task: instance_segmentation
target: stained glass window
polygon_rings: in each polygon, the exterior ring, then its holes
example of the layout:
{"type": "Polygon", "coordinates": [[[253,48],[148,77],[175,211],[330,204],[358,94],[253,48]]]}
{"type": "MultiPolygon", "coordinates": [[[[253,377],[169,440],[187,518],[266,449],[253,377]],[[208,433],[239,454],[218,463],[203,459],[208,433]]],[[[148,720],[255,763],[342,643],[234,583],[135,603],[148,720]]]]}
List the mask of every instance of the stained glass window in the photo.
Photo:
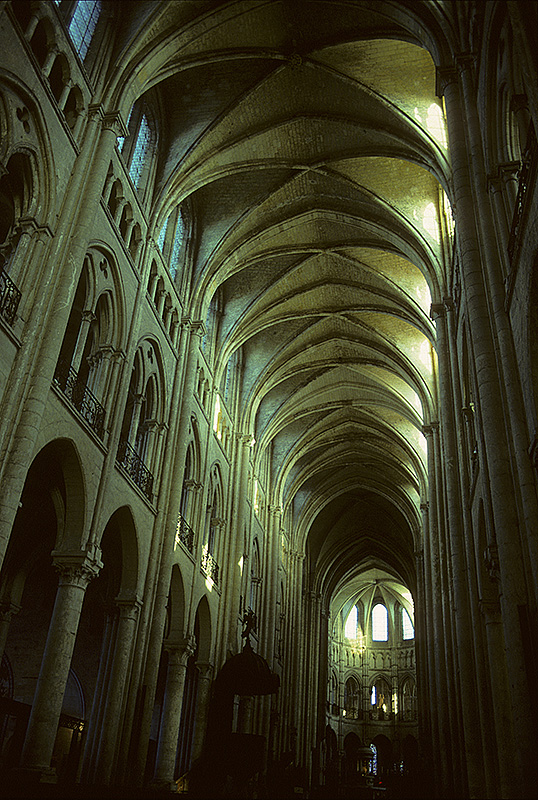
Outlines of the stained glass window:
{"type": "Polygon", "coordinates": [[[163,252],[169,218],[168,217],[161,229],[158,239],[158,243],[159,249],[163,252]]]}
{"type": "Polygon", "coordinates": [[[178,208],[178,216],[170,261],[170,272],[173,279],[175,279],[177,272],[179,257],[184,240],[185,226],[181,208],[178,208]]]}
{"type": "Polygon", "coordinates": [[[371,764],[371,772],[375,775],[377,775],[377,770],[378,766],[377,759],[377,748],[375,744],[371,743],[370,747],[373,753],[373,758],[371,764]]]}
{"type": "Polygon", "coordinates": [[[130,176],[136,189],[138,188],[146,160],[149,150],[151,139],[151,131],[148,122],[147,117],[143,114],[141,121],[129,171],[130,176]]]}
{"type": "Polygon", "coordinates": [[[69,25],[69,33],[77,51],[81,59],[84,60],[89,48],[97,23],[101,9],[101,0],[79,0],[77,4],[69,25]]]}

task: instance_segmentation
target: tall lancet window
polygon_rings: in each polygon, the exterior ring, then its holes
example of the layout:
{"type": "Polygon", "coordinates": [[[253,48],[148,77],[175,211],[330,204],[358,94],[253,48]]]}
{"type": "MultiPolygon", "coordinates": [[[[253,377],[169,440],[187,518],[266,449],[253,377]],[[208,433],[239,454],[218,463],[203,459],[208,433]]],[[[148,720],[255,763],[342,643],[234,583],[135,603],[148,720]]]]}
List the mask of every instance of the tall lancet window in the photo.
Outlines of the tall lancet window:
{"type": "Polygon", "coordinates": [[[374,607],[372,611],[372,641],[388,641],[388,612],[386,606],[378,602],[374,607]]]}

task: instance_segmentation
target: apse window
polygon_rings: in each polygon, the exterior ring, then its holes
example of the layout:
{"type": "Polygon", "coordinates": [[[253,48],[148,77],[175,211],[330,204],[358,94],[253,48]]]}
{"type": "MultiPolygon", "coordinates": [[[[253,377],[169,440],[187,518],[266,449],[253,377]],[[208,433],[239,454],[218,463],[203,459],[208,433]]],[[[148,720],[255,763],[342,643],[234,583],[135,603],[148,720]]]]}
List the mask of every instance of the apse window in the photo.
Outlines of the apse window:
{"type": "Polygon", "coordinates": [[[353,640],[357,638],[358,614],[358,610],[356,605],[354,605],[349,614],[346,621],[345,626],[345,637],[353,640]]]}
{"type": "Polygon", "coordinates": [[[404,640],[409,640],[414,638],[414,629],[412,621],[409,614],[405,608],[401,608],[402,630],[402,635],[404,640]]]}
{"type": "Polygon", "coordinates": [[[388,612],[386,606],[378,602],[374,607],[372,611],[372,641],[388,641],[388,612]]]}

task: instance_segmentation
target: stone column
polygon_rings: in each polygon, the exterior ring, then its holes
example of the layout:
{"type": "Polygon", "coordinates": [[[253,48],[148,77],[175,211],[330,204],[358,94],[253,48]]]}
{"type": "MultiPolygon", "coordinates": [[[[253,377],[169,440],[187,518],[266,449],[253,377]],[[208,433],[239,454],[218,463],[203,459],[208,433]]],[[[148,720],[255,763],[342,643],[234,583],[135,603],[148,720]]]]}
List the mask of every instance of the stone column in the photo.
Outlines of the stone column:
{"type": "MultiPolygon", "coordinates": [[[[415,557],[417,580],[417,601],[415,607],[415,643],[417,682],[417,693],[419,725],[424,733],[424,741],[431,743],[432,738],[430,709],[431,705],[431,697],[425,643],[430,640],[429,624],[426,599],[428,588],[425,584],[425,578],[424,555],[423,550],[415,550],[415,557]]],[[[421,504],[422,517],[423,541],[428,524],[428,504],[421,504]]],[[[431,752],[427,756],[431,758],[431,752]]]]}
{"type": "Polygon", "coordinates": [[[214,666],[209,662],[197,662],[196,665],[199,673],[196,706],[196,713],[192,752],[192,762],[195,762],[202,752],[207,724],[212,677],[214,666]]]}
{"type": "Polygon", "coordinates": [[[106,694],[106,700],[102,722],[100,739],[95,772],[95,776],[100,784],[108,785],[111,781],[115,754],[121,731],[122,714],[124,698],[130,672],[131,657],[139,611],[141,603],[137,597],[125,598],[120,597],[116,601],[119,611],[119,617],[115,637],[111,667],[106,694]]]}
{"type": "Polygon", "coordinates": [[[99,745],[99,733],[102,727],[102,720],[105,712],[106,698],[106,686],[111,666],[115,633],[117,624],[118,607],[109,605],[105,613],[105,625],[102,640],[99,661],[99,666],[88,723],[85,732],[84,749],[82,761],[79,772],[83,783],[88,783],[93,773],[99,745]]]}
{"type": "Polygon", "coordinates": [[[188,658],[194,653],[195,645],[194,637],[188,637],[181,642],[165,642],[164,646],[168,654],[168,667],[164,699],[161,718],[153,784],[161,785],[171,790],[175,788],[173,784],[183,697],[188,658]]]}
{"type": "Polygon", "coordinates": [[[228,647],[234,652],[236,648],[239,612],[239,599],[241,592],[241,569],[240,564],[244,548],[244,540],[243,529],[247,513],[247,487],[252,438],[252,434],[236,433],[236,452],[234,482],[234,491],[232,497],[232,508],[228,509],[229,519],[233,520],[233,529],[229,538],[229,545],[228,552],[225,556],[225,565],[227,578],[226,585],[223,585],[223,610],[225,617],[225,625],[220,644],[220,661],[224,663],[228,647]]]}
{"type": "Polygon", "coordinates": [[[73,86],[73,82],[70,80],[65,83],[58,101],[58,106],[60,110],[64,111],[64,107],[67,100],[69,94],[73,86]]]}
{"type": "Polygon", "coordinates": [[[92,310],[89,309],[82,312],[82,319],[73,355],[70,366],[78,373],[80,367],[85,346],[89,330],[92,323],[96,318],[92,310]]]}
{"type": "Polygon", "coordinates": [[[301,755],[304,751],[304,728],[305,702],[296,703],[295,698],[306,698],[305,676],[303,667],[306,657],[306,643],[303,592],[307,588],[303,586],[303,572],[304,553],[291,550],[289,563],[290,569],[288,578],[289,584],[289,605],[290,611],[286,642],[286,673],[284,681],[287,689],[286,703],[288,707],[287,717],[288,721],[288,727],[295,729],[296,752],[301,755]]]}
{"type": "Polygon", "coordinates": [[[11,602],[4,602],[0,604],[0,662],[4,653],[12,617],[18,613],[21,609],[21,606],[11,602]]]}
{"type": "Polygon", "coordinates": [[[22,770],[27,772],[42,773],[49,771],[51,759],[76,637],[84,595],[88,584],[98,573],[102,566],[96,548],[94,552],[64,553],[53,553],[54,564],[60,573],[59,584],[38,679],[24,743],[21,762],[22,770]]]}
{"type": "Polygon", "coordinates": [[[438,786],[446,787],[449,792],[453,780],[452,773],[449,765],[451,761],[451,744],[448,709],[448,692],[445,676],[446,660],[441,601],[442,594],[440,573],[438,531],[438,494],[441,490],[439,485],[443,480],[438,468],[436,454],[438,447],[438,422],[433,422],[422,429],[427,441],[429,500],[428,528],[425,537],[425,550],[426,582],[428,587],[427,602],[429,625],[428,670],[431,694],[437,701],[431,708],[432,732],[433,737],[432,750],[434,761],[434,777],[438,786]]]}
{"type": "Polygon", "coordinates": [[[60,51],[57,44],[48,51],[48,52],[42,67],[42,74],[48,78],[52,69],[54,63],[60,51]]]}
{"type": "MultiPolygon", "coordinates": [[[[178,512],[180,503],[187,448],[189,441],[190,412],[193,395],[200,338],[203,327],[202,323],[184,320],[183,332],[184,357],[178,359],[172,395],[181,398],[181,403],[173,404],[170,419],[170,450],[175,456],[166,466],[161,477],[161,496],[169,499],[159,537],[155,536],[148,568],[148,574],[154,588],[153,603],[144,606],[141,622],[143,648],[148,657],[143,664],[141,655],[137,654],[138,683],[145,688],[144,694],[138,698],[140,720],[131,743],[131,766],[129,775],[131,784],[142,783],[146,760],[162,642],[166,617],[166,609],[169,592],[178,512]]],[[[123,755],[123,769],[127,769],[128,754],[125,748],[123,755]]],[[[130,718],[134,719],[135,709],[133,702],[129,710],[130,718]]]]}
{"type": "MultiPolygon", "coordinates": [[[[520,538],[521,525],[516,508],[516,495],[510,454],[512,446],[507,440],[507,424],[501,388],[511,391],[512,380],[505,381],[499,372],[496,357],[499,345],[505,347],[505,322],[498,313],[495,318],[496,340],[492,336],[492,323],[484,283],[484,273],[488,265],[482,261],[477,229],[482,223],[477,218],[477,204],[470,177],[470,162],[483,157],[477,149],[476,133],[472,133],[472,150],[468,150],[467,135],[474,125],[472,118],[466,125],[462,113],[462,103],[456,70],[451,70],[445,77],[444,94],[447,113],[462,280],[470,336],[472,340],[476,370],[481,431],[495,531],[499,553],[501,584],[501,605],[505,645],[498,658],[506,657],[511,689],[510,694],[513,728],[505,730],[505,737],[512,737],[515,767],[513,782],[514,792],[520,796],[530,795],[534,791],[527,766],[535,760],[535,735],[528,700],[527,679],[519,613],[519,608],[527,603],[526,585],[520,538]]],[[[472,101],[467,61],[462,61],[462,79],[466,111],[471,114],[472,101]]],[[[520,475],[519,484],[526,495],[525,502],[532,506],[526,486],[520,475]]],[[[514,360],[506,353],[503,363],[510,371],[514,360]]],[[[538,567],[538,558],[529,561],[535,577],[538,567]]],[[[524,469],[519,460],[522,449],[519,443],[516,452],[519,468],[524,469]]],[[[499,295],[494,289],[492,299],[497,304],[499,295]]]]}
{"type": "Polygon", "coordinates": [[[473,657],[474,645],[471,622],[468,573],[469,569],[464,545],[462,503],[458,466],[459,460],[455,438],[456,423],[454,412],[452,381],[445,311],[444,305],[431,306],[435,321],[439,370],[439,388],[444,457],[446,500],[448,517],[453,597],[452,618],[455,622],[455,649],[459,686],[461,694],[461,710],[464,734],[464,753],[457,737],[454,742],[466,764],[469,792],[471,797],[480,797],[483,791],[485,777],[482,770],[481,733],[479,723],[480,716],[469,702],[465,702],[465,698],[479,696],[475,678],[475,666],[473,657]]]}
{"type": "MultiPolygon", "coordinates": [[[[268,510],[269,514],[269,522],[266,540],[266,557],[263,565],[264,583],[264,591],[260,641],[262,650],[269,665],[273,665],[275,648],[275,636],[276,628],[275,624],[277,604],[277,594],[279,590],[279,566],[280,530],[282,510],[279,506],[270,506],[268,510]]],[[[268,730],[271,705],[270,697],[262,699],[260,717],[261,733],[265,734],[268,730]]]]}
{"type": "Polygon", "coordinates": [[[164,304],[167,292],[164,289],[159,291],[158,295],[157,304],[157,311],[160,317],[162,315],[164,307],[164,304]]]}
{"type": "Polygon", "coordinates": [[[136,435],[137,433],[143,406],[145,399],[144,394],[138,393],[135,395],[132,415],[129,429],[128,442],[134,449],[136,442],[136,435]]]}
{"type": "Polygon", "coordinates": [[[501,262],[503,275],[506,277],[510,270],[507,251],[509,235],[508,217],[503,195],[503,189],[505,185],[506,177],[506,167],[499,166],[498,171],[501,175],[492,175],[488,176],[488,188],[492,199],[496,223],[495,228],[499,253],[503,255],[501,262]]]}
{"type": "Polygon", "coordinates": [[[496,746],[495,751],[500,791],[499,796],[507,798],[514,797],[513,774],[512,760],[513,756],[511,738],[506,736],[506,731],[510,731],[511,727],[509,695],[510,689],[505,660],[498,657],[498,653],[503,651],[503,637],[502,622],[499,602],[495,599],[482,599],[480,603],[480,610],[485,620],[486,640],[489,654],[488,665],[493,701],[493,720],[496,737],[496,746]]]}

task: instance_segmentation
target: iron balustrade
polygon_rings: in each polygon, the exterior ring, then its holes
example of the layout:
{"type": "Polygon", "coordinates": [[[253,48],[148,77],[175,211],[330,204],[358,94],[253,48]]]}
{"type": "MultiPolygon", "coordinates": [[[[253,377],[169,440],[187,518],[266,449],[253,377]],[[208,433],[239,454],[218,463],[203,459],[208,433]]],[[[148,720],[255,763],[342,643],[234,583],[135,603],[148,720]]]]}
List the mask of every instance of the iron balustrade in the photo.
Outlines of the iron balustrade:
{"type": "Polygon", "coordinates": [[[183,517],[179,513],[177,524],[175,540],[177,544],[181,543],[191,554],[194,552],[194,543],[195,535],[193,529],[188,524],[183,517]]]}
{"type": "Polygon", "coordinates": [[[60,362],[57,366],[54,378],[55,384],[83,417],[100,439],[103,440],[104,432],[105,411],[83,380],[73,368],[67,364],[60,362]]]}
{"type": "Polygon", "coordinates": [[[154,477],[137,452],[126,440],[122,439],[119,444],[118,450],[117,459],[120,464],[151,503],[153,500],[153,487],[154,477]]]}
{"type": "Polygon", "coordinates": [[[211,578],[215,584],[218,584],[219,574],[219,566],[216,560],[210,552],[203,552],[201,560],[201,568],[204,573],[207,577],[211,578]]]}
{"type": "Polygon", "coordinates": [[[0,268],[0,314],[9,325],[13,326],[17,316],[17,312],[22,294],[15,284],[3,269],[4,268],[0,268]]]}

